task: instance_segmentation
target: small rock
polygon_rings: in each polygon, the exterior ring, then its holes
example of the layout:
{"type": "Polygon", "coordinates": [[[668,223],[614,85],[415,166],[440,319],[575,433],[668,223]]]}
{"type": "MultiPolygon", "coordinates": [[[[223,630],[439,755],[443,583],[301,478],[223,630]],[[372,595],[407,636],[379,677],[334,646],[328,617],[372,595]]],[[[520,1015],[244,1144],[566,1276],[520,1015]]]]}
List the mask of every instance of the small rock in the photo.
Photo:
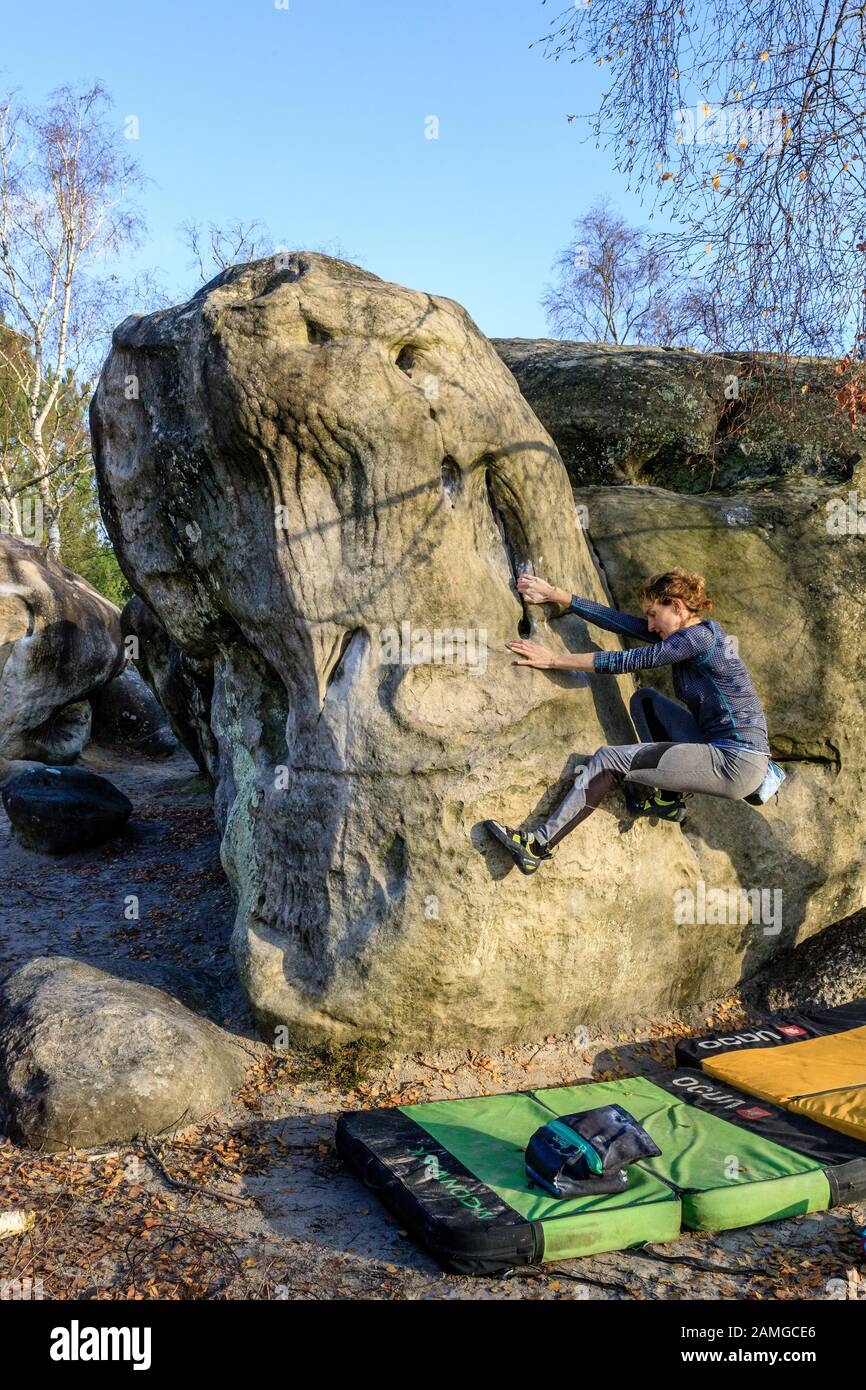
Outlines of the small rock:
{"type": "Polygon", "coordinates": [[[26,847],[43,853],[60,854],[97,845],[122,830],[132,811],[132,803],[106,779],[79,767],[45,767],[24,772],[7,783],[2,790],[2,801],[17,838],[26,847]]]}

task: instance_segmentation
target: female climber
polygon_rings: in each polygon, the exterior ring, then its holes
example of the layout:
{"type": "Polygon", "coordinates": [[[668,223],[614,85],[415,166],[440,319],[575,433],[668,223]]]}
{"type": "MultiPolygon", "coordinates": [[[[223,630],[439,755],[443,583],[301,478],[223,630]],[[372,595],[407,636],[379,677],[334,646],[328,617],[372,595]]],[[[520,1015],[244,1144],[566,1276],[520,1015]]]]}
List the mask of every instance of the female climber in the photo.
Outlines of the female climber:
{"type": "Polygon", "coordinates": [[[671,666],[674,691],[682,705],[649,688],[638,689],[630,699],[630,712],[641,743],[600,747],[592,756],[557,809],[533,832],[513,829],[491,819],[484,826],[512,854],[523,874],[534,873],[560,840],[596,809],[604,795],[622,781],[631,812],[680,822],[686,809],[681,795],[696,792],[737,799],[752,795],[761,786],[768,769],[769,747],[766,718],[747,669],[721,625],[701,616],[712,607],[702,577],[678,568],[647,580],[638,592],[645,618],[641,619],[572,595],[531,574],[518,579],[518,589],[528,604],[559,604],[601,628],[647,641],[653,633],[660,639],[648,645],[623,651],[555,654],[529,640],[507,642],[520,666],[614,674],[671,666]]]}

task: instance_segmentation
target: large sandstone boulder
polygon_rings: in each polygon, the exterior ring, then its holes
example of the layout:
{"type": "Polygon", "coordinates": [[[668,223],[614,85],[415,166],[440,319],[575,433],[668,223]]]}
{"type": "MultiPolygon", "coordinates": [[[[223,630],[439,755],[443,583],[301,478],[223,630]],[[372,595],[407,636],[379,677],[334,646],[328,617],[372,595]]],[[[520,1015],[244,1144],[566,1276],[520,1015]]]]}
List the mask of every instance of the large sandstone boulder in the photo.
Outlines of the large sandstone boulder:
{"type": "Polygon", "coordinates": [[[90,735],[91,711],[86,696],[118,674],[124,664],[118,610],[79,576],[70,571],[39,546],[8,536],[0,536],[0,762],[22,760],[56,763],[69,763],[78,756],[90,735]]]}
{"type": "MultiPolygon", "coordinates": [[[[778,487],[772,492],[695,498],[649,487],[591,488],[575,493],[615,606],[638,612],[636,593],[643,578],[678,564],[705,575],[715,606],[711,615],[722,623],[752,673],[767,713],[772,755],[783,762],[789,776],[778,796],[755,817],[743,816],[741,805],[696,797],[686,831],[710,883],[727,883],[733,866],[741,882],[783,889],[787,947],[866,905],[863,815],[866,794],[863,695],[866,679],[866,515],[851,510],[851,491],[813,483],[778,487]]],[[[669,671],[651,671],[646,682],[672,693],[669,671]]],[[[745,967],[756,958],[752,947],[745,967]]]]}
{"type": "Polygon", "coordinates": [[[110,1142],[163,1134],[191,1124],[221,1107],[243,1080],[249,1054],[220,1029],[154,986],[121,978],[83,962],[61,957],[36,957],[0,985],[0,1131],[34,1149],[86,1148],[110,1142]]]}
{"type": "Polygon", "coordinates": [[[783,359],[770,354],[720,356],[687,349],[583,343],[557,340],[495,339],[494,346],[515,376],[527,400],[553,438],[575,486],[633,483],[658,485],[678,491],[701,493],[792,477],[815,476],[834,481],[847,481],[856,463],[866,457],[866,430],[862,413],[852,426],[846,404],[837,398],[848,378],[839,375],[834,360],[810,357],[783,359]]]}
{"type": "Polygon", "coordinates": [[[125,573],[176,649],[212,691],[207,719],[217,749],[211,761],[225,866],[238,896],[233,952],[258,1019],[308,1037],[376,1035],[411,1043],[509,1040],[678,1006],[721,993],[797,935],[802,918],[768,936],[761,925],[683,923],[674,896],[715,874],[724,887],[776,885],[810,853],[744,803],[714,803],[703,811],[704,836],[684,837],[679,827],[621,820],[615,800],[568,837],[537,876],[523,879],[480,829],[486,816],[531,823],[555,805],[585,758],[600,744],[635,740],[626,710],[631,683],[515,668],[504,642],[530,627],[553,649],[587,650],[618,639],[540,609],[523,610],[514,581],[525,566],[591,598],[606,599],[559,455],[496,353],[459,304],[409,290],[327,257],[298,252],[226,271],[186,304],[120,325],[90,415],[103,512],[125,573]],[[756,843],[761,855],[724,850],[756,843]]]}
{"type": "MultiPolygon", "coordinates": [[[[223,829],[223,860],[239,897],[233,951],[259,1019],[314,1037],[371,1034],[421,1041],[528,1035],[673,999],[702,971],[737,973],[736,954],[674,927],[671,894],[691,870],[686,846],[677,832],[653,842],[653,875],[642,872],[652,832],[644,823],[623,837],[611,812],[600,813],[536,883],[518,877],[479,826],[492,813],[517,821],[552,804],[576,771],[574,755],[632,736],[619,686],[515,668],[504,645],[528,619],[514,587],[518,568],[528,565],[565,577],[583,592],[602,596],[558,455],[495,353],[459,304],[381,281],[363,270],[322,256],[301,254],[227,271],[184,306],[120,325],[94,401],[92,423],[103,511],[124,570],[179,651],[213,673],[210,722],[218,747],[216,805],[223,829]],[[424,637],[468,629],[464,658],[402,665],[391,639],[424,657],[424,637]]],[[[583,623],[531,611],[544,639],[560,649],[592,646],[583,623]]]]}

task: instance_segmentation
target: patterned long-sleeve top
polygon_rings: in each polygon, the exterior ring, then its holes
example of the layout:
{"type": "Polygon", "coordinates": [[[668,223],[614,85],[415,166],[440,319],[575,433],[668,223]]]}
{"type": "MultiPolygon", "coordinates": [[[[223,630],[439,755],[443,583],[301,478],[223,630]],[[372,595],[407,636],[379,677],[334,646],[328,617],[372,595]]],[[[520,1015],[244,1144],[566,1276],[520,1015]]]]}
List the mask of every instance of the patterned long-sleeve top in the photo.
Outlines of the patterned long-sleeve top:
{"type": "Polygon", "coordinates": [[[736,653],[735,646],[719,623],[708,619],[678,631],[662,641],[653,641],[647,621],[574,595],[569,609],[596,626],[648,642],[647,646],[617,652],[599,651],[594,654],[594,669],[597,673],[618,674],[671,665],[674,691],[678,699],[691,711],[706,743],[769,755],[767,720],[746,665],[736,653]]]}

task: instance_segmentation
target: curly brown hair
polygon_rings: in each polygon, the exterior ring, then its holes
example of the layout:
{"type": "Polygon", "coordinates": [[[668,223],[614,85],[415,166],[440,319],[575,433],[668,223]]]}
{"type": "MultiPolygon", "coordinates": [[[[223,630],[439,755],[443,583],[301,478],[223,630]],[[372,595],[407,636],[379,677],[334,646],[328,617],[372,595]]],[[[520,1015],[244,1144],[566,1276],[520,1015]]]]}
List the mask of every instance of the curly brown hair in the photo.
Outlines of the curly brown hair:
{"type": "Polygon", "coordinates": [[[679,567],[670,571],[657,575],[645,581],[639,592],[640,601],[670,603],[675,599],[680,599],[689,611],[696,614],[705,612],[713,607],[712,600],[707,596],[704,577],[694,573],[690,573],[679,567]]]}

